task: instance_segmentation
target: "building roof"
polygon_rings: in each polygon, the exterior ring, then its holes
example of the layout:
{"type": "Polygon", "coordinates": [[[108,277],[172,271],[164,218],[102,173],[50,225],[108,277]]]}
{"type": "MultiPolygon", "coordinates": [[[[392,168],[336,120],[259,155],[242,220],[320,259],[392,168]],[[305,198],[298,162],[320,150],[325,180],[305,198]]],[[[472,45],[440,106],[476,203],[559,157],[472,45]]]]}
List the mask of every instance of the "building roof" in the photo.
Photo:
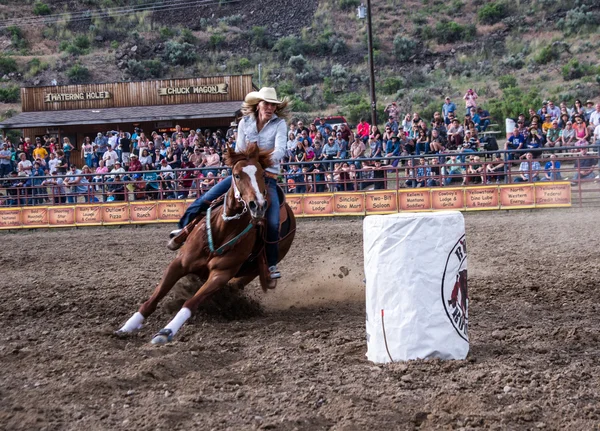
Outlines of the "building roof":
{"type": "Polygon", "coordinates": [[[114,123],[127,123],[149,121],[160,121],[186,119],[215,118],[224,118],[233,117],[241,107],[242,101],[221,102],[194,104],[166,105],[131,107],[51,111],[24,112],[7,119],[0,124],[0,129],[14,129],[40,127],[114,123]]]}

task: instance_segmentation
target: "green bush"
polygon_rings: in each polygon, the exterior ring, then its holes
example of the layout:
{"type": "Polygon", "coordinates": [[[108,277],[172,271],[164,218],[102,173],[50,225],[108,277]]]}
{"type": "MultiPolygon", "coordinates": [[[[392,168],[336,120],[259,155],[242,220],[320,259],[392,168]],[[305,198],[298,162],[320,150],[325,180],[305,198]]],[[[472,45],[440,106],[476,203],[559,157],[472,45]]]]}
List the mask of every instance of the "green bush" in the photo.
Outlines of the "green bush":
{"type": "Polygon", "coordinates": [[[538,64],[543,65],[549,63],[554,60],[558,59],[560,55],[557,49],[553,45],[549,45],[541,49],[534,57],[534,62],[538,64]]]}
{"type": "Polygon", "coordinates": [[[118,49],[119,45],[119,42],[115,40],[112,40],[110,44],[110,48],[114,50],[118,49]]]}
{"type": "Polygon", "coordinates": [[[261,48],[269,49],[272,45],[271,41],[268,35],[264,26],[253,26],[251,32],[251,41],[254,46],[261,48]]]}
{"type": "Polygon", "coordinates": [[[297,55],[302,54],[306,52],[306,47],[303,41],[299,37],[293,36],[286,36],[288,37],[283,37],[278,40],[273,47],[273,51],[278,53],[279,58],[283,60],[289,59],[291,57],[297,55]]]}
{"type": "Polygon", "coordinates": [[[278,83],[277,90],[278,93],[281,93],[282,96],[293,96],[295,93],[295,89],[293,83],[290,81],[280,81],[282,82],[278,83]]]}
{"type": "Polygon", "coordinates": [[[407,61],[416,53],[418,45],[417,41],[399,34],[395,36],[393,41],[394,51],[394,55],[397,60],[403,62],[407,61]]]}
{"type": "Polygon", "coordinates": [[[541,106],[542,102],[539,90],[533,88],[526,92],[517,87],[510,87],[503,90],[503,96],[489,101],[489,110],[492,116],[499,119],[510,118],[516,118],[519,113],[527,112],[530,107],[541,106]]]}
{"type": "Polygon", "coordinates": [[[170,39],[174,37],[176,33],[173,29],[167,26],[163,27],[161,27],[159,31],[160,38],[165,41],[170,39]]]}
{"type": "Polygon", "coordinates": [[[73,65],[67,72],[67,76],[70,82],[74,84],[83,83],[87,82],[90,78],[90,73],[87,67],[77,64],[73,65]]]}
{"type": "Polygon", "coordinates": [[[20,88],[17,86],[10,86],[6,87],[0,87],[0,102],[7,103],[17,103],[20,99],[20,88]]]}
{"type": "Polygon", "coordinates": [[[243,22],[243,16],[240,14],[234,14],[236,15],[227,16],[219,19],[218,21],[228,26],[233,27],[237,26],[243,22]]]}
{"type": "Polygon", "coordinates": [[[4,56],[0,56],[0,75],[3,75],[15,72],[17,72],[18,69],[16,61],[12,57],[4,56]]]}
{"type": "Polygon", "coordinates": [[[499,86],[500,89],[504,89],[512,87],[517,87],[517,79],[512,75],[503,75],[498,78],[499,86]]]}
{"type": "Polygon", "coordinates": [[[209,40],[209,44],[212,49],[216,49],[221,48],[225,41],[225,36],[219,33],[214,33],[210,36],[209,40]]]}
{"type": "Polygon", "coordinates": [[[73,45],[82,50],[86,50],[90,48],[91,44],[91,43],[88,37],[84,35],[79,35],[74,39],[73,44],[73,45]]]}
{"type": "Polygon", "coordinates": [[[433,32],[433,35],[438,43],[444,44],[447,43],[455,43],[455,42],[472,40],[476,33],[476,26],[473,24],[462,25],[453,21],[441,21],[436,26],[433,32]]]}
{"type": "Polygon", "coordinates": [[[39,74],[40,72],[49,68],[49,64],[41,61],[39,58],[34,58],[28,62],[28,72],[30,76],[35,76],[39,74]]]}
{"type": "Polygon", "coordinates": [[[523,55],[521,54],[518,54],[514,55],[510,55],[506,57],[501,60],[501,64],[510,67],[514,69],[520,69],[525,65],[525,61],[523,55]]]}
{"type": "Polygon", "coordinates": [[[600,22],[600,12],[597,10],[590,11],[588,5],[582,5],[569,10],[566,14],[564,19],[559,20],[558,27],[561,28],[566,35],[577,34],[596,30],[600,22]]]}
{"type": "Polygon", "coordinates": [[[303,71],[306,67],[308,62],[307,61],[304,57],[304,56],[300,54],[300,55],[290,57],[288,64],[296,73],[299,73],[303,71]]]}
{"type": "Polygon", "coordinates": [[[188,43],[180,43],[173,41],[167,41],[165,44],[165,48],[163,58],[167,63],[175,66],[179,65],[184,66],[188,66],[194,64],[197,60],[197,55],[194,46],[188,43]]]}
{"type": "Polygon", "coordinates": [[[398,77],[389,77],[384,80],[380,87],[384,94],[394,94],[404,87],[405,83],[403,79],[398,77]]]}
{"type": "Polygon", "coordinates": [[[11,26],[6,28],[5,32],[10,36],[11,43],[15,49],[19,50],[23,50],[28,48],[29,44],[27,40],[24,36],[23,32],[20,27],[15,26],[11,26]]]}
{"type": "Polygon", "coordinates": [[[338,0],[338,7],[343,10],[352,10],[357,9],[359,5],[360,7],[361,1],[362,0],[338,0]]]}
{"type": "Polygon", "coordinates": [[[180,38],[181,43],[187,43],[195,46],[198,41],[197,37],[193,34],[191,30],[190,30],[186,28],[184,30],[183,28],[181,35],[181,40],[180,38]]]}
{"type": "Polygon", "coordinates": [[[561,68],[561,72],[564,80],[572,80],[581,78],[585,76],[593,75],[600,72],[600,66],[594,66],[590,64],[580,63],[577,59],[573,58],[566,64],[561,68]]]}
{"type": "Polygon", "coordinates": [[[51,11],[50,7],[46,4],[38,0],[34,3],[32,11],[34,15],[50,15],[51,11]]]}
{"type": "Polygon", "coordinates": [[[302,100],[295,96],[290,97],[291,103],[291,110],[295,112],[308,112],[312,110],[312,107],[306,102],[302,100]]]}
{"type": "Polygon", "coordinates": [[[244,57],[242,58],[240,58],[238,62],[238,66],[241,71],[243,71],[252,67],[252,64],[250,60],[244,57]]]}
{"type": "Polygon", "coordinates": [[[477,13],[479,21],[484,24],[495,24],[500,21],[504,18],[508,16],[509,9],[505,3],[501,2],[490,2],[485,4],[480,8],[478,9],[477,13]]]}
{"type": "Polygon", "coordinates": [[[127,61],[127,68],[128,72],[133,78],[142,80],[154,78],[161,78],[164,73],[164,66],[160,60],[144,60],[140,61],[132,60],[127,61]]]}

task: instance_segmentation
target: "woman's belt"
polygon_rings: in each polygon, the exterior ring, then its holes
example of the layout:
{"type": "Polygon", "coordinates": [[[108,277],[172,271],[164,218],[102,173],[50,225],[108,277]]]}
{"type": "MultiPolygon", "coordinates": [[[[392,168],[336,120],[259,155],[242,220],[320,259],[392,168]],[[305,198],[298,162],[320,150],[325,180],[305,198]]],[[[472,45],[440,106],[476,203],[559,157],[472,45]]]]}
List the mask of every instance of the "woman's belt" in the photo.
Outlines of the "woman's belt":
{"type": "Polygon", "coordinates": [[[270,178],[275,180],[279,179],[278,178],[277,174],[266,171],[264,171],[264,175],[268,178],[270,178]]]}

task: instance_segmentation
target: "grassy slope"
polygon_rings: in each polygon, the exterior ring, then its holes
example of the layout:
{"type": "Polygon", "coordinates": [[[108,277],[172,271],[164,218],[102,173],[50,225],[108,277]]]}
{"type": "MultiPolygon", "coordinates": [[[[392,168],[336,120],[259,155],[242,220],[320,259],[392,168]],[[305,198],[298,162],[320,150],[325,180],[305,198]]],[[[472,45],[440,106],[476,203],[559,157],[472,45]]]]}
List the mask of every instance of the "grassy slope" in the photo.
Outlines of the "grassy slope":
{"type": "MultiPolygon", "coordinates": [[[[550,97],[572,103],[574,98],[596,98],[600,95],[599,70],[587,70],[588,76],[566,81],[561,74],[561,67],[575,57],[583,64],[600,64],[600,34],[597,26],[567,35],[558,28],[558,22],[573,6],[569,1],[526,0],[510,7],[510,16],[496,24],[484,25],[477,21],[477,11],[485,3],[480,0],[451,1],[431,0],[373,0],[373,14],[377,51],[376,69],[378,96],[380,106],[397,99],[405,112],[418,110],[428,114],[442,103],[443,96],[449,94],[458,100],[467,88],[476,88],[483,102],[495,107],[497,117],[503,116],[507,108],[500,107],[504,92],[499,89],[498,78],[505,75],[515,75],[518,87],[524,92],[533,89],[540,99],[550,97]],[[417,31],[431,32],[441,20],[450,20],[463,25],[477,24],[477,35],[470,40],[442,43],[431,37],[417,36],[417,31]],[[398,35],[413,39],[417,46],[409,59],[401,59],[394,51],[394,38],[398,35]],[[542,49],[559,41],[556,57],[545,65],[535,61],[542,49]],[[509,58],[520,57],[521,64],[516,68],[507,65],[509,58]],[[394,77],[402,80],[399,92],[392,86],[394,77]]],[[[279,86],[294,99],[299,116],[339,112],[357,116],[356,106],[366,106],[367,80],[365,23],[357,19],[354,7],[340,8],[344,0],[319,0],[313,16],[303,17],[302,26],[297,16],[281,26],[294,28],[302,43],[310,45],[317,40],[337,38],[345,42],[346,50],[333,56],[328,50],[317,52],[314,46],[304,47],[302,52],[308,64],[295,71],[289,66],[289,58],[280,56],[272,50],[272,45],[283,36],[280,30],[271,26],[273,17],[265,17],[265,41],[257,40],[252,26],[262,23],[258,17],[227,20],[240,12],[235,8],[214,8],[186,20],[186,27],[195,29],[192,33],[199,57],[195,64],[186,66],[168,66],[162,77],[180,77],[207,74],[253,72],[258,83],[257,65],[261,62],[263,83],[279,86]],[[331,75],[334,64],[343,73],[336,80],[331,75]]],[[[27,40],[27,48],[16,49],[8,31],[0,38],[0,47],[17,60],[20,74],[11,77],[5,85],[46,85],[55,77],[62,83],[69,82],[68,71],[76,62],[90,69],[89,82],[132,79],[127,68],[117,66],[116,53],[129,47],[126,43],[154,46],[167,40],[182,40],[181,26],[169,21],[169,17],[139,13],[131,16],[117,16],[110,20],[73,25],[63,22],[50,26],[29,26],[23,29],[23,38],[27,40]],[[87,35],[92,44],[85,54],[72,55],[58,51],[61,41],[72,42],[77,35],[87,35]],[[103,41],[94,41],[94,37],[112,27],[129,29],[113,42],[109,34],[103,41]],[[30,66],[32,58],[39,58],[43,67],[30,66]],[[134,33],[140,34],[137,43],[134,33]]],[[[22,1],[4,0],[0,6],[0,16],[31,16],[31,6],[23,6],[22,1]]],[[[87,5],[57,1],[53,13],[69,8],[93,8],[112,2],[88,0],[87,5]]],[[[162,56],[161,52],[149,51],[141,60],[162,56]]],[[[280,13],[276,20],[285,21],[286,15],[280,13]]],[[[112,4],[135,2],[113,1],[112,4]]]]}

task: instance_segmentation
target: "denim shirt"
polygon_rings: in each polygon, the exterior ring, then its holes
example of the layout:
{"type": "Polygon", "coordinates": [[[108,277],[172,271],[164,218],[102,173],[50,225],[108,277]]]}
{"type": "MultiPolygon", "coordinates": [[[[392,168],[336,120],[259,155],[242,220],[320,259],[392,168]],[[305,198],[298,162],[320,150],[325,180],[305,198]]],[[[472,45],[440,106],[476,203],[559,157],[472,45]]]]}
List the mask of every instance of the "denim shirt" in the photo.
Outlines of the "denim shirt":
{"type": "Polygon", "coordinates": [[[273,162],[273,166],[265,170],[275,174],[279,174],[280,166],[280,161],[285,155],[287,140],[287,128],[285,120],[274,114],[271,118],[259,133],[257,129],[257,122],[255,118],[251,116],[247,116],[243,117],[238,126],[238,136],[236,144],[236,151],[240,152],[246,149],[249,143],[256,142],[261,150],[273,150],[271,157],[273,162]]]}

